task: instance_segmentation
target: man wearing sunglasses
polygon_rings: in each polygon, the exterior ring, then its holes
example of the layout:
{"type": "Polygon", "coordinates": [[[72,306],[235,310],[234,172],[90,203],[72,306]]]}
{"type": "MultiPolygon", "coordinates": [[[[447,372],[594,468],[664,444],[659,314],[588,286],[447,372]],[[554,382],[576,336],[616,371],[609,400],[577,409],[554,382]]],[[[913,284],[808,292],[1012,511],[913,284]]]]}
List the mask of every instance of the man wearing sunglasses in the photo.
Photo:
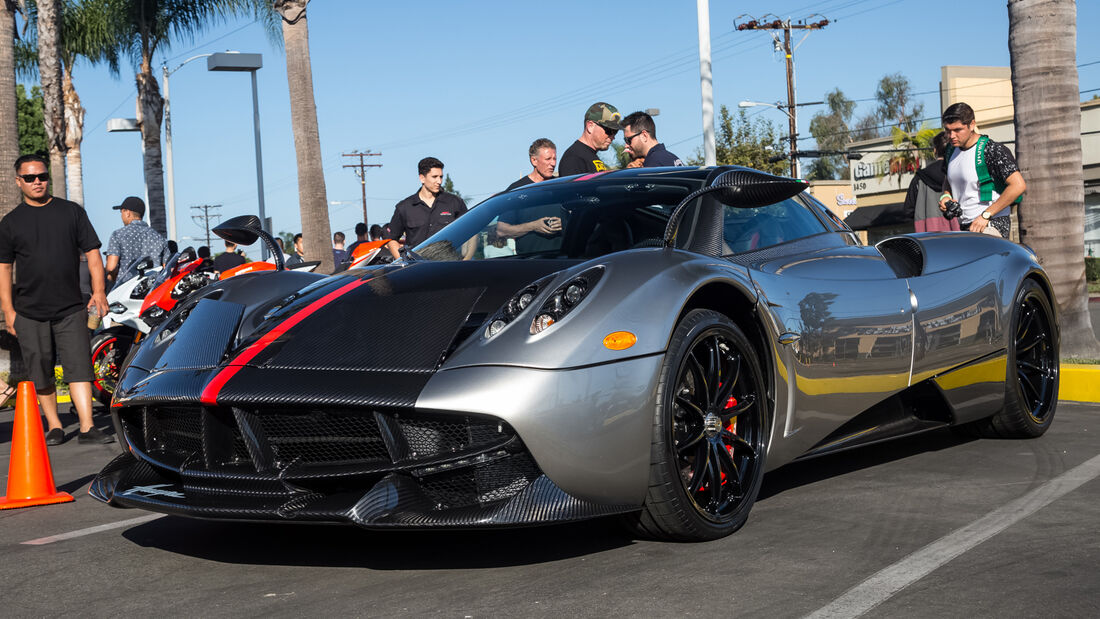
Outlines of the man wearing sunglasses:
{"type": "Polygon", "coordinates": [[[623,137],[625,146],[639,157],[644,158],[643,167],[681,166],[685,165],[681,159],[667,150],[663,144],[657,141],[655,125],[652,116],[642,111],[637,111],[624,118],[621,123],[624,133],[623,137]]]}
{"type": "Polygon", "coordinates": [[[588,108],[585,116],[583,134],[564,152],[558,163],[558,171],[560,176],[601,172],[609,169],[599,156],[597,151],[607,151],[620,128],[621,115],[615,107],[603,102],[597,102],[588,108]]]}
{"type": "Polygon", "coordinates": [[[101,317],[107,313],[104,267],[99,250],[101,244],[82,206],[47,194],[49,177],[45,159],[36,155],[25,155],[15,160],[16,181],[25,199],[0,221],[0,304],[8,331],[17,336],[49,428],[46,438],[47,445],[57,445],[64,441],[65,435],[58,417],[53,359],[55,346],[79,421],[79,443],[108,443],[114,440],[94,427],[92,417],[91,368],[88,315],[94,313],[101,317]],[[86,308],[80,290],[79,266],[81,255],[86,259],[91,279],[92,297],[86,308]],[[13,293],[13,265],[19,270],[13,293]]]}

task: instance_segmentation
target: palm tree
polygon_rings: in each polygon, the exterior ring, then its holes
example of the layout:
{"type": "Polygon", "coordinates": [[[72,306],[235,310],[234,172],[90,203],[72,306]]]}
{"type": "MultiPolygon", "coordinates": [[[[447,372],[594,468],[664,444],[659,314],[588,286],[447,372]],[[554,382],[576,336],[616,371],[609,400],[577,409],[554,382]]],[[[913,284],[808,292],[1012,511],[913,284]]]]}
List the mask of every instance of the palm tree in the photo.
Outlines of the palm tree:
{"type": "MultiPolygon", "coordinates": [[[[68,199],[83,205],[82,162],[81,147],[83,135],[84,110],[73,82],[74,65],[81,57],[93,64],[105,62],[116,75],[118,71],[118,59],[111,34],[108,30],[107,15],[103,0],[86,0],[79,2],[64,0],[61,12],[61,34],[58,54],[61,60],[62,76],[61,80],[64,120],[64,149],[66,192],[68,199]]],[[[16,73],[26,78],[37,79],[39,74],[38,34],[34,17],[38,5],[34,2],[28,2],[28,29],[16,50],[16,73]]]]}
{"type": "Polygon", "coordinates": [[[1008,0],[1010,56],[1017,158],[1029,191],[1018,211],[1022,241],[1034,249],[1052,281],[1060,310],[1062,357],[1100,358],[1100,348],[1090,324],[1084,262],[1084,213],[1079,86],[1075,55],[1076,9],[1074,0],[1008,0]]]}
{"type": "Polygon", "coordinates": [[[14,182],[10,180],[11,169],[19,155],[18,126],[15,71],[15,56],[14,43],[16,39],[15,16],[17,5],[15,0],[0,0],[0,217],[5,215],[19,203],[21,196],[14,182]]]}
{"type": "Polygon", "coordinates": [[[115,43],[113,52],[117,57],[128,56],[137,68],[136,79],[137,93],[137,118],[142,137],[144,174],[148,193],[150,225],[162,234],[166,234],[166,220],[163,169],[160,138],[163,113],[163,99],[159,91],[159,85],[153,73],[153,58],[157,51],[167,50],[173,38],[194,36],[206,28],[233,16],[251,14],[262,17],[271,10],[260,0],[99,0],[107,13],[107,25],[115,43]]]}
{"type": "Polygon", "coordinates": [[[65,166],[65,120],[62,89],[62,75],[60,55],[61,17],[61,0],[37,0],[34,4],[35,23],[37,31],[38,67],[44,102],[44,116],[53,188],[53,193],[60,193],[64,188],[65,166]]]}
{"type": "Polygon", "coordinates": [[[317,271],[328,273],[334,269],[331,247],[331,234],[312,78],[306,10],[309,0],[274,0],[274,8],[282,19],[282,30],[286,54],[287,72],[298,175],[298,186],[304,245],[309,259],[322,261],[317,271]]]}
{"type": "Polygon", "coordinates": [[[907,132],[898,126],[891,128],[892,140],[894,151],[890,157],[887,176],[896,175],[900,188],[903,175],[910,173],[914,173],[922,167],[924,162],[932,159],[932,140],[939,130],[923,125],[911,134],[907,132]]]}

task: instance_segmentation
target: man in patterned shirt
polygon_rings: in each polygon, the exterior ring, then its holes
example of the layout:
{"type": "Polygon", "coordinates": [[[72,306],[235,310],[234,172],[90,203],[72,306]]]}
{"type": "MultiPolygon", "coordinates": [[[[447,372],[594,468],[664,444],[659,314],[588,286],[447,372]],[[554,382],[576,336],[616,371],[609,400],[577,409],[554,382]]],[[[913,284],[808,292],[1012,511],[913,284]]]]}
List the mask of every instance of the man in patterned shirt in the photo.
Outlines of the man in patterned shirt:
{"type": "Polygon", "coordinates": [[[146,205],[140,198],[131,196],[126,198],[121,204],[112,208],[120,211],[123,227],[114,231],[110,237],[106,253],[107,257],[106,268],[108,282],[111,288],[138,275],[133,266],[142,258],[148,256],[157,264],[163,264],[168,258],[166,240],[156,231],[150,228],[143,220],[146,205]]]}
{"type": "Polygon", "coordinates": [[[1027,186],[1012,155],[1007,147],[988,138],[977,131],[974,111],[967,103],[959,102],[948,107],[942,114],[942,126],[950,144],[942,165],[946,177],[939,202],[941,211],[946,211],[947,200],[955,200],[961,205],[960,226],[962,231],[981,232],[990,226],[1005,238],[1010,238],[1011,229],[1010,218],[1012,204],[1019,202],[1027,186]]]}

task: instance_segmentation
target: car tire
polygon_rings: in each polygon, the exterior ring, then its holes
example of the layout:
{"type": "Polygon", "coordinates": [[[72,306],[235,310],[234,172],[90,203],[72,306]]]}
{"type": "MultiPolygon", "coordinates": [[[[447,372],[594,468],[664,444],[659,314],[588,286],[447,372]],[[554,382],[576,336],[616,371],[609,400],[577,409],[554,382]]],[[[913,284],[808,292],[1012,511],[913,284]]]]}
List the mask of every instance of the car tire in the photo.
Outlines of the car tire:
{"type": "Polygon", "coordinates": [[[688,313],[676,327],[661,368],[651,446],[650,483],[642,511],[625,517],[635,533],[650,538],[683,541],[703,541],[726,537],[745,523],[762,483],[770,418],[763,374],[754,348],[740,329],[727,317],[715,311],[696,309],[688,313]]]}
{"type": "Polygon", "coordinates": [[[1059,337],[1049,299],[1040,285],[1032,279],[1025,279],[1017,292],[1014,302],[1008,344],[1004,407],[997,414],[964,427],[979,436],[990,438],[1036,438],[1045,433],[1052,423],[1057,405],[1059,381],[1059,337]]]}
{"type": "Polygon", "coordinates": [[[92,365],[94,377],[92,383],[93,397],[104,406],[110,407],[114,386],[117,382],[122,367],[122,362],[132,348],[133,336],[129,329],[119,328],[106,329],[94,335],[91,340],[92,365]],[[115,366],[113,371],[107,370],[103,364],[115,366]]]}

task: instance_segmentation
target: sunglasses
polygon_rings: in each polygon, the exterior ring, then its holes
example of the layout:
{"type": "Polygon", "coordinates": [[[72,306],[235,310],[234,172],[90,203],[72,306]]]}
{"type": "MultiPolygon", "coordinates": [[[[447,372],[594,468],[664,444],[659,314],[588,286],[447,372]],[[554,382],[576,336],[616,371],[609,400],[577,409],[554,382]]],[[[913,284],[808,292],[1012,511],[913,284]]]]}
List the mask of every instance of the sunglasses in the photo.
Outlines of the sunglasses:
{"type": "Polygon", "coordinates": [[[614,138],[617,133],[617,130],[610,129],[601,125],[598,125],[605,133],[608,138],[614,138]]]}
{"type": "Polygon", "coordinates": [[[43,182],[48,182],[50,177],[49,173],[31,174],[25,174],[17,175],[26,183],[32,183],[36,180],[43,182]]]}
{"type": "Polygon", "coordinates": [[[629,145],[633,139],[641,135],[644,131],[644,130],[631,135],[627,135],[624,131],[624,144],[629,145]]]}

